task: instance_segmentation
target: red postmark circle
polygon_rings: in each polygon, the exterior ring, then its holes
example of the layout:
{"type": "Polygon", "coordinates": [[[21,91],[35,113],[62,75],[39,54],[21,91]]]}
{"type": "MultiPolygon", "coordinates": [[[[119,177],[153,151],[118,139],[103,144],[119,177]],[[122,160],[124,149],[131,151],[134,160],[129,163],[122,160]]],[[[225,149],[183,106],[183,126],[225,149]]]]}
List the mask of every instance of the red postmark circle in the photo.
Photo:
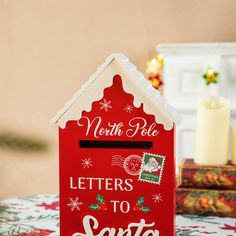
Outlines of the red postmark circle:
{"type": "Polygon", "coordinates": [[[124,168],[127,173],[131,175],[139,175],[142,163],[142,158],[139,156],[134,154],[129,156],[125,159],[124,164],[124,168]]]}

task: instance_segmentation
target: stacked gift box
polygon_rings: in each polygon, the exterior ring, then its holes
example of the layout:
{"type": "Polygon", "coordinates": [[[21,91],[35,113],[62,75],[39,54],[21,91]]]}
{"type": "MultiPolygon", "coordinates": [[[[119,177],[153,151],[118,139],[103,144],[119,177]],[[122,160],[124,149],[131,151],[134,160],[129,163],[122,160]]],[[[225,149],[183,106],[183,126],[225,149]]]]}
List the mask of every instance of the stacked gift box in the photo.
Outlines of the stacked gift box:
{"type": "Polygon", "coordinates": [[[194,163],[194,159],[184,159],[180,165],[180,170],[179,181],[176,192],[176,209],[177,213],[186,214],[208,215],[227,216],[236,217],[236,166],[231,164],[214,166],[212,165],[202,165],[194,163]]]}

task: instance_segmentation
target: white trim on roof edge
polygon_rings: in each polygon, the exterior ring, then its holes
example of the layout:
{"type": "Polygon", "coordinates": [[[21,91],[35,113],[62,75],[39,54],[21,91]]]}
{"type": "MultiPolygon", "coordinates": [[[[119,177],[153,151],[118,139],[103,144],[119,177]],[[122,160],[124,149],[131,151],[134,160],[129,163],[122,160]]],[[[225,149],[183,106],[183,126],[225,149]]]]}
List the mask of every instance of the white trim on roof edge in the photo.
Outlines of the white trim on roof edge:
{"type": "Polygon", "coordinates": [[[57,123],[61,128],[65,128],[67,121],[80,119],[83,110],[90,112],[93,102],[102,99],[104,89],[111,86],[113,82],[113,76],[116,74],[120,74],[123,79],[122,81],[125,92],[132,94],[134,97],[134,106],[139,107],[143,102],[143,108],[146,113],[155,115],[156,121],[158,123],[163,124],[165,129],[168,130],[172,129],[174,123],[179,124],[181,120],[180,116],[167,102],[160,94],[158,90],[154,89],[141,72],[136,69],[136,66],[129,62],[128,58],[122,54],[118,53],[109,56],[106,60],[104,64],[100,66],[97,70],[81,88],[65,105],[62,109],[58,111],[55,117],[50,120],[51,123],[57,123]],[[106,79],[99,80],[101,76],[106,77],[106,79]]]}

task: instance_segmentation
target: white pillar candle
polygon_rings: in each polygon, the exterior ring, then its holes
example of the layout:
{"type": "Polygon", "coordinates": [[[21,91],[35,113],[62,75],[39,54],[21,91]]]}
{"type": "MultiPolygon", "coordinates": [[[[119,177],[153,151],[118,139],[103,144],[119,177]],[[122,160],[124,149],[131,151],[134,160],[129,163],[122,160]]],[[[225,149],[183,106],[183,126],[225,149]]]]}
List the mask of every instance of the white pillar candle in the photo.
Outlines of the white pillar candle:
{"type": "Polygon", "coordinates": [[[232,134],[232,164],[236,165],[236,121],[233,127],[232,134]]]}
{"type": "Polygon", "coordinates": [[[225,165],[228,161],[229,136],[230,124],[230,100],[220,97],[211,98],[213,97],[201,100],[198,106],[197,111],[196,141],[195,160],[196,164],[211,165],[225,165]]]}

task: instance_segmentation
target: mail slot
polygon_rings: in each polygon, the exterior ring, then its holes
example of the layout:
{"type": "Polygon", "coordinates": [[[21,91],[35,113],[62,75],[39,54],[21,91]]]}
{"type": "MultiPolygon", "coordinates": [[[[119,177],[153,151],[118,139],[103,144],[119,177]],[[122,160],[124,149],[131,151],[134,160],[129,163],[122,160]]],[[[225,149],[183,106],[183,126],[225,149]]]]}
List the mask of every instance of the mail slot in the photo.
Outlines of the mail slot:
{"type": "Polygon", "coordinates": [[[109,57],[106,61],[82,88],[58,113],[53,122],[58,124],[59,128],[60,189],[60,236],[91,236],[96,235],[103,236],[171,236],[175,235],[174,230],[175,203],[174,198],[175,185],[174,144],[176,114],[155,89],[151,88],[148,82],[123,55],[116,54],[109,57]]]}
{"type": "Polygon", "coordinates": [[[80,148],[100,148],[107,149],[111,148],[120,149],[152,149],[153,145],[154,144],[150,141],[121,141],[123,140],[115,141],[96,140],[80,140],[79,143],[80,148]]]}

